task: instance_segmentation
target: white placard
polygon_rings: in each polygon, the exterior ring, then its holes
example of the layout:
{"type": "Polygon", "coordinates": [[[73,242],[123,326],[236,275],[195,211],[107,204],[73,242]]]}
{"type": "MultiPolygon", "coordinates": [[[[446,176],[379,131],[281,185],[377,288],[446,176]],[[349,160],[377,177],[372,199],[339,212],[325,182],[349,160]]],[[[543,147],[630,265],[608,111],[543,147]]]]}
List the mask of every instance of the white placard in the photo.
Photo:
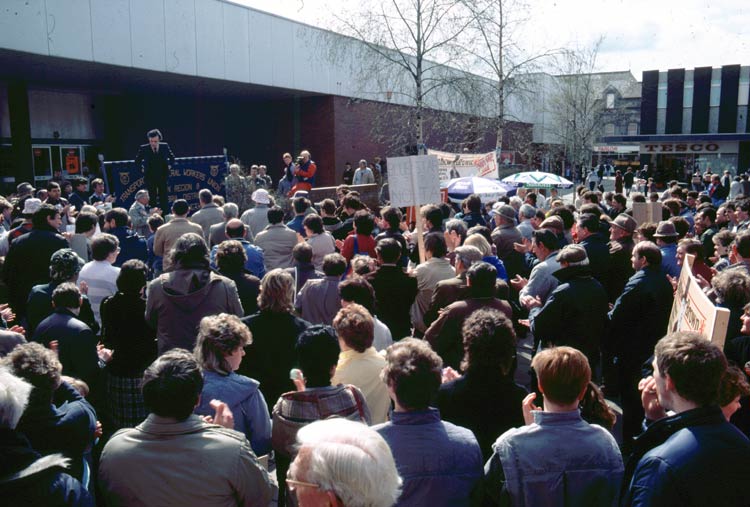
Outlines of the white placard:
{"type": "Polygon", "coordinates": [[[440,191],[439,169],[437,157],[433,155],[422,155],[406,157],[388,158],[388,182],[391,205],[397,207],[417,206],[427,204],[436,204],[441,202],[440,191]]]}

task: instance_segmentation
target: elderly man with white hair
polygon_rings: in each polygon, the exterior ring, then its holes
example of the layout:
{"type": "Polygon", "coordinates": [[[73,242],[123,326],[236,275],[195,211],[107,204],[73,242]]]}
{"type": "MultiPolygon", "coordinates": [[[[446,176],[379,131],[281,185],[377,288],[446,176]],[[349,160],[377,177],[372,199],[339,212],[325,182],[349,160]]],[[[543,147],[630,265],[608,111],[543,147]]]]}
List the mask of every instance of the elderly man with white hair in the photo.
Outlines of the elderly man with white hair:
{"type": "Polygon", "coordinates": [[[402,481],[398,474],[390,448],[383,438],[376,432],[363,424],[343,419],[329,419],[312,423],[300,429],[297,435],[299,451],[289,470],[287,484],[289,491],[296,496],[298,507],[316,507],[324,505],[339,507],[392,507],[399,497],[402,481]]]}
{"type": "Polygon", "coordinates": [[[69,460],[61,454],[53,454],[42,457],[31,446],[28,440],[15,429],[26,408],[33,386],[26,381],[14,375],[5,367],[0,367],[0,454],[3,458],[0,462],[0,495],[3,505],[61,505],[81,507],[93,506],[94,502],[90,495],[78,480],[65,473],[69,460]]]}
{"type": "Polygon", "coordinates": [[[536,209],[529,204],[523,204],[520,208],[518,212],[519,224],[515,227],[521,234],[524,239],[531,240],[532,233],[535,229],[531,220],[536,216],[536,209]]]}

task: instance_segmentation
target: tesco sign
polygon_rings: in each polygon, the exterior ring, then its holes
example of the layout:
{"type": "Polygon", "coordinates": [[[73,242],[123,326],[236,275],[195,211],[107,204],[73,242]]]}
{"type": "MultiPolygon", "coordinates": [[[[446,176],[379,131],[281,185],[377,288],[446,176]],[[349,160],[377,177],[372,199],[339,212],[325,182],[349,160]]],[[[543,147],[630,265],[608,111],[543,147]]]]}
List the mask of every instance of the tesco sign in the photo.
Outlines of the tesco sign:
{"type": "Polygon", "coordinates": [[[646,154],[689,153],[694,154],[717,153],[738,153],[739,147],[738,142],[664,142],[640,143],[640,154],[646,154]]]}

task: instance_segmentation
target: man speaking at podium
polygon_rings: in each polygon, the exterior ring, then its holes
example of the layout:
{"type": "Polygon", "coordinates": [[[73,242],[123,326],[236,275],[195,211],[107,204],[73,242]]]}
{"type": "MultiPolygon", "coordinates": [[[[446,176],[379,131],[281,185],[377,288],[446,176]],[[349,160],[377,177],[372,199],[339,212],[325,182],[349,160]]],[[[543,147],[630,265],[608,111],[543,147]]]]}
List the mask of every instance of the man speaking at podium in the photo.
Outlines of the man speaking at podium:
{"type": "Polygon", "coordinates": [[[167,183],[170,171],[175,159],[174,154],[167,143],[161,142],[162,138],[161,132],[156,128],[147,133],[149,143],[141,145],[135,160],[136,166],[142,169],[145,180],[145,184],[149,193],[151,206],[157,206],[163,210],[168,210],[167,183]]]}

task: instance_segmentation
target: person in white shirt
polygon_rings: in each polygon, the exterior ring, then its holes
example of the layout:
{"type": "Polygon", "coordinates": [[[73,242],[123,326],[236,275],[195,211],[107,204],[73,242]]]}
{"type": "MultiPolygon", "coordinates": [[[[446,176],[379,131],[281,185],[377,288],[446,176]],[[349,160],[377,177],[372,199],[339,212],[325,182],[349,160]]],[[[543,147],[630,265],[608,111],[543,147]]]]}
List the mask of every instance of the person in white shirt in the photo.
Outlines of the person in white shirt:
{"type": "Polygon", "coordinates": [[[100,308],[102,301],[107,297],[113,295],[117,292],[116,282],[119,275],[120,269],[112,265],[116,260],[120,252],[119,241],[116,236],[106,233],[102,233],[91,241],[91,247],[93,260],[85,264],[81,269],[77,283],[79,288],[84,284],[88,286],[88,295],[96,321],[101,325],[100,308]]]}

